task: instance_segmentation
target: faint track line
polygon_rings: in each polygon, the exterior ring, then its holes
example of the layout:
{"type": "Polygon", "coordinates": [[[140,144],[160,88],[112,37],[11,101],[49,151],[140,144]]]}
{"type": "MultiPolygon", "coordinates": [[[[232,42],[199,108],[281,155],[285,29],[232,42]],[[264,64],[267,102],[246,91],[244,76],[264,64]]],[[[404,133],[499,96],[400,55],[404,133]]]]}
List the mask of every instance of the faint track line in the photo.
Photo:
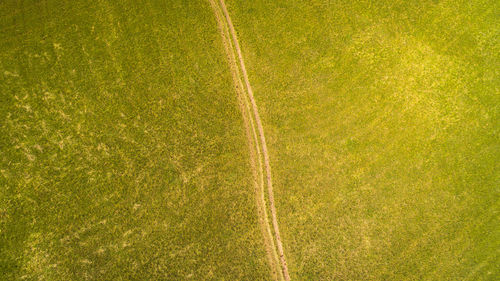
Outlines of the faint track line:
{"type": "MultiPolygon", "coordinates": [[[[263,126],[259,115],[257,106],[248,77],[239,43],[230,17],[225,4],[223,0],[216,4],[214,0],[209,0],[216,17],[222,37],[225,49],[227,53],[236,90],[238,94],[246,130],[250,145],[254,144],[254,149],[251,148],[251,158],[253,173],[255,180],[256,187],[259,186],[258,179],[260,175],[260,185],[262,190],[259,203],[261,222],[265,223],[267,230],[267,235],[271,237],[271,241],[266,241],[266,247],[273,247],[272,251],[267,249],[271,267],[276,267],[273,256],[279,255],[279,259],[281,270],[279,277],[287,281],[291,280],[290,279],[279,230],[273,192],[271,170],[263,126]],[[274,240],[272,237],[272,233],[269,223],[264,193],[263,179],[262,158],[264,163],[268,193],[268,198],[271,215],[271,219],[274,232],[274,240]],[[259,168],[256,167],[255,154],[259,159],[259,168]],[[240,70],[246,87],[244,88],[241,79],[240,70]],[[236,56],[233,51],[236,51],[239,63],[239,67],[236,61],[236,56]],[[220,15],[220,8],[223,15],[220,15]],[[257,131],[255,128],[256,123],[257,131]]],[[[273,272],[275,279],[277,274],[273,272]]]]}
{"type": "Polygon", "coordinates": [[[238,66],[231,41],[227,25],[224,20],[222,12],[217,4],[212,0],[209,1],[214,11],[219,29],[223,40],[222,41],[227,57],[239,103],[240,110],[242,114],[245,129],[249,146],[250,161],[256,194],[257,208],[260,225],[264,240],[265,248],[269,264],[271,269],[271,273],[274,280],[283,279],[280,273],[280,269],[278,255],[274,244],[273,235],[269,223],[267,211],[265,206],[266,202],[265,199],[263,169],[263,163],[259,145],[257,133],[250,109],[249,103],[238,68],[238,66]]]}

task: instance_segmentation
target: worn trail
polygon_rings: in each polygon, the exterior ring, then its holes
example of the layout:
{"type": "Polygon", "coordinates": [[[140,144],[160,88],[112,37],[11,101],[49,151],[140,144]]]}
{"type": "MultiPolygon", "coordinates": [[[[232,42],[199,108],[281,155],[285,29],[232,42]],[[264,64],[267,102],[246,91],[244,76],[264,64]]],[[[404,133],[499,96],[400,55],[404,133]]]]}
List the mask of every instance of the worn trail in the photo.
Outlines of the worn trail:
{"type": "Polygon", "coordinates": [[[247,136],[250,146],[250,153],[252,172],[256,189],[258,204],[259,219],[263,230],[268,258],[270,265],[273,270],[273,275],[274,279],[278,279],[290,280],[288,269],[281,239],[274,200],[272,181],[271,169],[264,131],[251,85],[249,81],[243,57],[232,21],[224,1],[209,0],[215,15],[223,41],[224,46],[228,59],[242,113],[247,136]],[[264,173],[267,190],[269,209],[271,217],[272,231],[269,221],[268,210],[267,212],[264,188],[264,173]]]}

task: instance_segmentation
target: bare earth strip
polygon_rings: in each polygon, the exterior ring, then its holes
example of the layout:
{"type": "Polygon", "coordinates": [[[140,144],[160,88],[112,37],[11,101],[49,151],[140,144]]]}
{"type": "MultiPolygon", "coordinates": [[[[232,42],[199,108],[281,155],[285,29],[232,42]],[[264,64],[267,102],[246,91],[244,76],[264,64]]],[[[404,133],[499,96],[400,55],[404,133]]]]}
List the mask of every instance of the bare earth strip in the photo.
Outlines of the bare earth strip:
{"type": "Polygon", "coordinates": [[[216,0],[209,0],[216,17],[230,64],[230,66],[236,90],[238,94],[246,131],[250,146],[251,153],[250,154],[257,193],[261,195],[258,204],[261,224],[265,224],[266,231],[264,233],[269,262],[273,271],[273,276],[276,280],[276,249],[281,265],[281,271],[279,275],[280,279],[289,281],[290,278],[281,240],[277,218],[273,192],[271,170],[268,152],[262,124],[251,86],[249,81],[239,43],[230,17],[225,4],[223,0],[220,0],[218,6],[214,1],[216,0]],[[269,224],[263,189],[263,180],[262,157],[264,163],[268,193],[268,198],[275,239],[272,238],[272,233],[269,224]],[[246,92],[243,86],[241,80],[240,69],[246,88],[246,92]],[[238,54],[239,66],[237,65],[234,50],[238,54]],[[259,192],[259,175],[262,192],[259,192]],[[257,169],[255,156],[259,158],[257,169]],[[260,142],[257,140],[256,125],[260,142]],[[219,7],[222,11],[224,16],[221,17],[219,7]],[[229,38],[227,29],[229,29],[231,40],[229,38]],[[251,111],[248,101],[249,99],[252,110],[251,111]]]}
{"type": "Polygon", "coordinates": [[[254,121],[251,112],[248,99],[243,84],[230,37],[227,25],[225,22],[222,12],[217,4],[212,0],[209,1],[215,14],[222,40],[229,64],[234,84],[235,90],[237,92],[240,110],[242,113],[245,129],[248,140],[250,156],[250,161],[256,194],[258,215],[262,233],[263,233],[264,241],[268,262],[270,266],[272,278],[274,280],[283,280],[279,264],[278,254],[277,254],[272,232],[269,226],[269,220],[265,204],[263,166],[263,162],[254,121]]]}

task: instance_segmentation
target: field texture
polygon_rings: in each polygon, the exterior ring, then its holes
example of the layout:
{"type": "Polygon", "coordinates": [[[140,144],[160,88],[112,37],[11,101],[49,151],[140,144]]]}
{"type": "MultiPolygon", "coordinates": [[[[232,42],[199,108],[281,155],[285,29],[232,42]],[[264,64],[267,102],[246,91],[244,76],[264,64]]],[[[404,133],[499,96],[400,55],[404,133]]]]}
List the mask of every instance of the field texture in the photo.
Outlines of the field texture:
{"type": "Polygon", "coordinates": [[[269,280],[286,278],[289,272],[290,280],[498,280],[500,273],[500,93],[500,2],[492,0],[450,1],[357,0],[265,1],[227,0],[227,9],[235,28],[260,116],[253,114],[235,40],[219,0],[132,0],[110,1],[3,0],[0,5],[0,280],[269,280]],[[272,218],[270,171],[266,171],[259,122],[267,140],[277,218],[288,272],[281,272],[283,263],[272,218]]]}
{"type": "Polygon", "coordinates": [[[268,140],[278,217],[292,280],[497,280],[500,274],[499,178],[500,32],[500,1],[250,1],[238,0],[227,3],[240,41],[268,140]]]}
{"type": "Polygon", "coordinates": [[[265,280],[270,274],[257,217],[255,194],[248,162],[248,150],[240,113],[213,12],[207,1],[1,1],[0,6],[0,125],[0,280],[239,280],[265,280]]]}

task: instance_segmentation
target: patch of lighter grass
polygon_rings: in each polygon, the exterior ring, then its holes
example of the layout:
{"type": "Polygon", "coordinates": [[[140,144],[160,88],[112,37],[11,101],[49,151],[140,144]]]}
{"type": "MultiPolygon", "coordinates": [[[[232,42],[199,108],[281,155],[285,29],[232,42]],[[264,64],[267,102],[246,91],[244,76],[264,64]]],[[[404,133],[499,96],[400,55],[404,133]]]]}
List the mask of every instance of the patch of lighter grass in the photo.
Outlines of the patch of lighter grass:
{"type": "Polygon", "coordinates": [[[55,270],[54,270],[57,266],[53,258],[46,247],[46,241],[54,237],[52,234],[48,233],[33,232],[29,236],[25,243],[24,252],[24,261],[21,271],[22,272],[20,278],[23,280],[28,279],[49,280],[54,278],[55,270]]]}

